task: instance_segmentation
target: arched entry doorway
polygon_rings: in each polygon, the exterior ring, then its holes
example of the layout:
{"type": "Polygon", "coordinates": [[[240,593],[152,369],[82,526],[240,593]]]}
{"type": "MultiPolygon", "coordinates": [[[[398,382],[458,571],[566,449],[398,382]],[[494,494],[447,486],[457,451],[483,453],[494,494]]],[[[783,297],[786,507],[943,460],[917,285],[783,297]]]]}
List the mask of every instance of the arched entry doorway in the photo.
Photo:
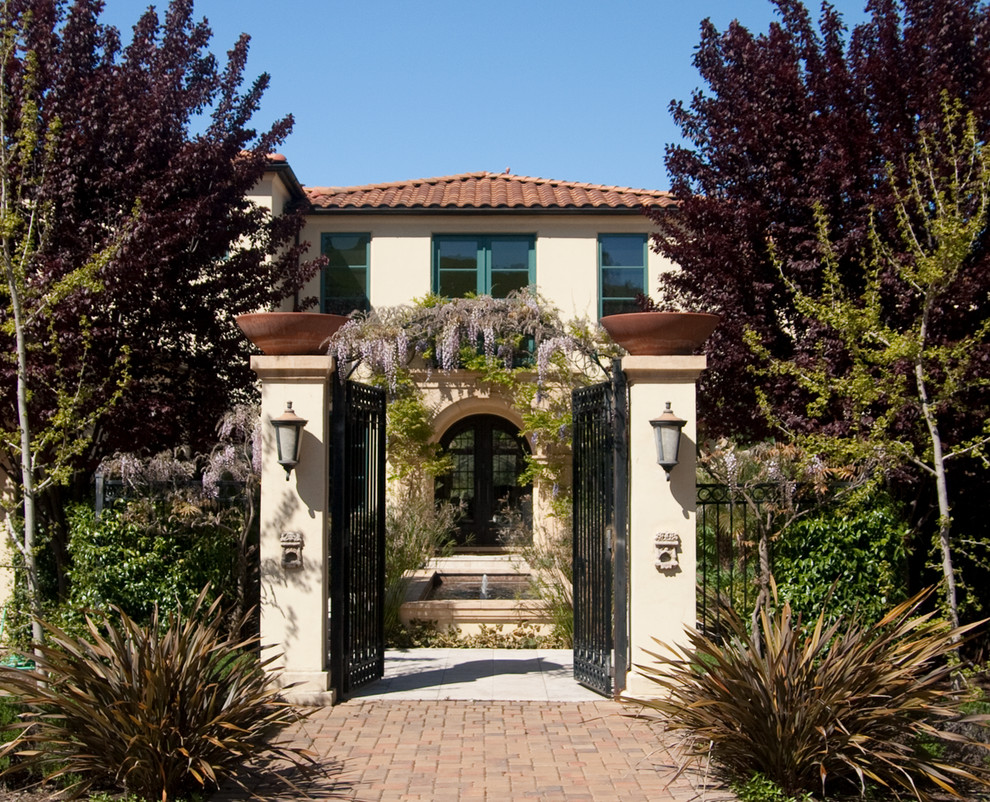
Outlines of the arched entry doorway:
{"type": "Polygon", "coordinates": [[[532,502],[532,484],[520,485],[519,478],[525,468],[529,445],[511,422],[496,415],[486,414],[469,416],[453,424],[440,438],[440,445],[452,458],[453,470],[437,480],[436,498],[461,506],[463,511],[457,536],[458,546],[492,548],[502,545],[503,523],[509,518],[522,525],[531,540],[532,502]]]}

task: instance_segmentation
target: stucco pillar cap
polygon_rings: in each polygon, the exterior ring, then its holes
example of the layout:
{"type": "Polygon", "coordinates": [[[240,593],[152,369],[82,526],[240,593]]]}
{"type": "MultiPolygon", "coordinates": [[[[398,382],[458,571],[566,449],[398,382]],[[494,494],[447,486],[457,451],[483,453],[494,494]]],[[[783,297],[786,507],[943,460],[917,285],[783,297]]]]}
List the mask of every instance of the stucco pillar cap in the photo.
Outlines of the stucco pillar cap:
{"type": "Polygon", "coordinates": [[[251,369],[263,380],[326,380],[331,376],[334,370],[334,358],[327,355],[253,355],[250,361],[251,369]]]}
{"type": "Polygon", "coordinates": [[[622,358],[621,366],[629,384],[688,383],[694,383],[707,366],[707,355],[665,355],[663,356],[627,356],[622,358]]]}

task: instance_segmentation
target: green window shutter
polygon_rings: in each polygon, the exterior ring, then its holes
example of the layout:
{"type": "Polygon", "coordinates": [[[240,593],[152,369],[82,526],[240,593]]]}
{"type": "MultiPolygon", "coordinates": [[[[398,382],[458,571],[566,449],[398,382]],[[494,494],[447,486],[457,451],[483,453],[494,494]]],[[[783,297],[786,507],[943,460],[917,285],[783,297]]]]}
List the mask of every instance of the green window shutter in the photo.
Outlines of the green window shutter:
{"type": "Polygon", "coordinates": [[[323,233],[321,237],[321,251],[328,259],[328,265],[323,269],[321,279],[321,311],[339,314],[348,314],[354,310],[365,311],[370,310],[369,291],[370,257],[370,233],[323,233]]]}
{"type": "Polygon", "coordinates": [[[464,297],[471,294],[487,294],[500,298],[535,283],[535,237],[531,235],[436,235],[433,241],[433,291],[439,295],[451,298],[464,297]]]}
{"type": "Polygon", "coordinates": [[[647,295],[647,238],[645,234],[603,234],[598,237],[599,271],[599,317],[614,314],[639,311],[635,298],[640,294],[647,295]]]}

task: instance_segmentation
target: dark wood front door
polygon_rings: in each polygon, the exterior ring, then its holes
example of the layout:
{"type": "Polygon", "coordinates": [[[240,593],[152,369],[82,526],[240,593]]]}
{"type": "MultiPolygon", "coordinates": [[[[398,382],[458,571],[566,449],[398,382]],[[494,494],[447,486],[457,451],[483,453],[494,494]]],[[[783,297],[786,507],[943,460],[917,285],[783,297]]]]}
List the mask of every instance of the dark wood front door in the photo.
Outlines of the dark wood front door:
{"type": "Polygon", "coordinates": [[[457,545],[473,547],[494,547],[506,545],[506,536],[517,543],[521,535],[531,541],[532,485],[519,485],[519,478],[525,468],[525,459],[529,451],[527,442],[511,422],[495,415],[476,415],[463,419],[452,426],[441,438],[440,444],[452,458],[453,470],[438,480],[437,497],[461,507],[462,511],[457,545]]]}

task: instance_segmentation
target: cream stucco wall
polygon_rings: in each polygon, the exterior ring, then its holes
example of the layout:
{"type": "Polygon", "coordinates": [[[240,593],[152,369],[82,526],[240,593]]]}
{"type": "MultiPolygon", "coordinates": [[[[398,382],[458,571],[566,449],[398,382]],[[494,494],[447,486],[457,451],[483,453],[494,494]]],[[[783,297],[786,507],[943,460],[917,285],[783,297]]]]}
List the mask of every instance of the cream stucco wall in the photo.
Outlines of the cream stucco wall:
{"type": "MultiPolygon", "coordinates": [[[[507,214],[489,213],[426,215],[337,213],[310,216],[300,238],[310,244],[309,259],[318,255],[323,233],[367,233],[371,234],[370,255],[369,298],[373,307],[400,305],[431,291],[433,236],[447,234],[522,234],[535,236],[535,284],[541,294],[560,309],[565,317],[596,317],[598,306],[598,235],[609,233],[651,233],[652,225],[644,215],[585,214],[507,214]]],[[[660,273],[674,269],[673,263],[648,249],[647,288],[655,295],[660,273]]],[[[304,290],[303,295],[319,295],[320,286],[318,277],[304,290]]]]}
{"type": "Polygon", "coordinates": [[[282,213],[290,198],[290,194],[282,180],[273,172],[268,172],[247,196],[248,200],[267,209],[277,215],[282,213]]]}
{"type": "Polygon", "coordinates": [[[696,626],[696,573],[697,561],[695,527],[696,497],[696,380],[707,365],[705,356],[626,356],[621,363],[629,385],[629,491],[630,495],[629,544],[629,605],[630,669],[626,678],[626,695],[635,698],[656,696],[659,688],[637,668],[656,664],[651,653],[666,653],[666,646],[683,646],[686,642],[685,630],[696,626]],[[668,401],[674,413],[687,421],[681,433],[679,464],[671,470],[669,481],[657,460],[654,432],[649,421],[662,413],[668,401]],[[668,570],[656,566],[656,537],[660,535],[676,535],[678,567],[668,570]]]}
{"type": "Polygon", "coordinates": [[[260,527],[261,640],[267,656],[278,655],[275,666],[285,669],[280,681],[295,685],[289,695],[296,702],[321,704],[332,700],[327,662],[328,574],[329,489],[326,479],[329,473],[329,394],[333,360],[323,356],[254,356],[250,364],[262,383],[263,458],[260,527]],[[278,463],[271,419],[284,411],[290,401],[295,413],[307,420],[300,453],[300,467],[288,476],[278,463]],[[302,566],[289,568],[282,564],[282,533],[298,533],[302,538],[302,566]]]}
{"type": "MultiPolygon", "coordinates": [[[[629,670],[625,678],[627,697],[655,696],[656,688],[639,669],[654,662],[650,653],[664,650],[658,643],[684,644],[685,630],[696,624],[695,469],[695,381],[705,366],[705,356],[626,357],[621,364],[629,383],[630,454],[629,583],[629,670]],[[682,435],[680,461],[668,482],[657,462],[650,419],[660,414],[667,401],[687,422],[682,435]],[[656,565],[656,536],[677,537],[679,565],[674,569],[656,565]]],[[[294,692],[303,700],[318,701],[328,697],[326,654],[327,587],[326,380],[331,363],[328,357],[255,357],[252,365],[264,381],[262,407],[265,419],[281,413],[285,400],[293,400],[297,411],[311,421],[306,430],[313,447],[302,480],[296,472],[288,484],[273,457],[271,439],[266,439],[264,490],[262,506],[262,638],[282,651],[287,680],[301,683],[294,692]],[[304,538],[304,569],[288,571],[278,564],[280,532],[300,531],[304,538]]],[[[369,299],[374,307],[404,304],[431,291],[433,236],[445,234],[525,234],[534,235],[536,288],[567,317],[595,319],[598,309],[598,236],[609,233],[651,233],[652,222],[638,214],[447,213],[443,214],[353,213],[311,214],[300,236],[310,243],[309,257],[318,256],[322,233],[370,233],[369,299]]],[[[470,372],[422,374],[415,378],[432,413],[434,436],[438,441],[451,425],[472,414],[496,414],[520,426],[522,421],[505,395],[482,386],[470,372]]],[[[276,175],[267,187],[259,187],[254,201],[278,212],[291,197],[276,175]]],[[[549,488],[534,491],[534,536],[555,523],[549,514],[549,488]]],[[[648,248],[647,287],[654,298],[661,273],[677,268],[648,248]]],[[[318,277],[301,294],[320,296],[318,277]]]]}
{"type": "MultiPolygon", "coordinates": [[[[648,235],[654,230],[651,222],[643,213],[586,212],[536,213],[496,210],[489,212],[454,210],[443,213],[403,213],[386,210],[354,212],[336,211],[309,215],[299,239],[310,244],[304,259],[319,256],[323,233],[364,233],[370,235],[368,293],[372,307],[400,306],[431,291],[433,236],[449,234],[521,234],[534,236],[536,288],[567,318],[597,318],[599,288],[598,236],[613,233],[640,233],[648,235]]],[[[434,412],[433,428],[436,440],[456,421],[473,414],[496,414],[520,426],[521,420],[508,399],[491,394],[469,375],[423,377],[418,377],[426,405],[434,412]]],[[[254,200],[276,211],[281,209],[290,197],[279,173],[273,172],[256,189],[254,200]]],[[[556,525],[549,513],[548,490],[534,489],[534,536],[556,525]]],[[[661,273],[676,269],[674,264],[647,248],[647,290],[655,296],[661,273]]],[[[319,275],[300,294],[320,297],[319,275]]]]}

